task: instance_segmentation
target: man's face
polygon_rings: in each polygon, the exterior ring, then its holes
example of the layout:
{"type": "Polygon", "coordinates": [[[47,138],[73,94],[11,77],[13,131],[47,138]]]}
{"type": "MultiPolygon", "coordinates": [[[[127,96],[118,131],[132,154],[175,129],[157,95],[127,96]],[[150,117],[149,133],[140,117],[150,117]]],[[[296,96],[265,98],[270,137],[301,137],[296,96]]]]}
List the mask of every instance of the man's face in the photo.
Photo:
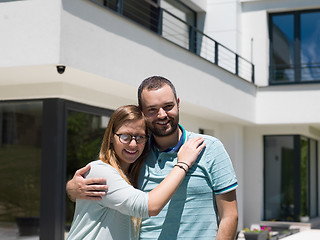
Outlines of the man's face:
{"type": "Polygon", "coordinates": [[[172,90],[169,85],[165,85],[159,89],[153,90],[149,90],[145,89],[142,91],[141,98],[142,110],[147,119],[147,127],[149,128],[153,135],[159,137],[168,136],[172,134],[177,130],[179,119],[179,99],[176,100],[174,94],[172,90]]]}

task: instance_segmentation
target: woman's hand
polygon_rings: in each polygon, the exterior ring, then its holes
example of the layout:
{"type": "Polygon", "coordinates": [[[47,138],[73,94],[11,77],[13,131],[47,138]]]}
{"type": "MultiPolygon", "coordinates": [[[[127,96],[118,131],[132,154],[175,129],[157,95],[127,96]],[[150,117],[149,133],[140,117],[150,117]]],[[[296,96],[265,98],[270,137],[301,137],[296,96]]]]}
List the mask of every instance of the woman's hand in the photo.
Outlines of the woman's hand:
{"type": "Polygon", "coordinates": [[[186,175],[188,170],[196,160],[199,154],[205,146],[204,140],[202,137],[198,137],[189,140],[183,144],[178,153],[178,161],[171,171],[167,176],[156,188],[149,192],[148,208],[150,216],[154,216],[159,214],[159,213],[171,198],[176,191],[186,175]]]}
{"type": "MultiPolygon", "coordinates": [[[[187,164],[190,168],[196,160],[199,154],[205,146],[204,139],[201,137],[196,137],[198,138],[193,138],[189,140],[185,143],[183,144],[178,153],[178,163],[181,162],[187,164]]],[[[181,164],[182,163],[178,164],[181,165],[181,164]]]]}

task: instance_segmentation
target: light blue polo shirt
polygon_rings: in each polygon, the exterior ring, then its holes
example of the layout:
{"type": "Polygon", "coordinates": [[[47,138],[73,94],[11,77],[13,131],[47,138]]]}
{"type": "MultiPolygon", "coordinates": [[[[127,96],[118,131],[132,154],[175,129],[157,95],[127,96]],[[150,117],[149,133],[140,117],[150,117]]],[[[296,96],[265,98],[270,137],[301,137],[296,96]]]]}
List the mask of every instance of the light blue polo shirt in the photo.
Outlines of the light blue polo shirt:
{"type": "Polygon", "coordinates": [[[177,152],[183,143],[189,139],[194,137],[201,136],[205,139],[206,147],[198,157],[196,161],[187,174],[179,188],[173,197],[159,214],[158,216],[143,219],[140,234],[140,239],[159,239],[163,240],[178,239],[209,239],[211,240],[216,238],[218,227],[217,213],[215,201],[215,194],[222,194],[235,189],[238,185],[234,170],[230,159],[222,143],[216,138],[210,136],[198,134],[186,131],[182,126],[179,126],[183,133],[178,144],[174,148],[167,151],[161,152],[153,145],[150,146],[150,150],[139,176],[139,189],[148,192],[155,188],[169,173],[177,162],[177,152]]]}

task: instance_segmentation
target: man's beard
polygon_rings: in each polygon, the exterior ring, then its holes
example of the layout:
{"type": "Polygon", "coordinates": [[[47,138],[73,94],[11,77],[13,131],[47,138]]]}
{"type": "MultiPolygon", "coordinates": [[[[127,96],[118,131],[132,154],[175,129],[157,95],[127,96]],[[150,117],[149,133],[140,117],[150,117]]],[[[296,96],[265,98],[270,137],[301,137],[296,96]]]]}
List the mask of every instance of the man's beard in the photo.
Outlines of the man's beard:
{"type": "Polygon", "coordinates": [[[172,135],[177,129],[178,127],[179,118],[178,115],[175,119],[169,118],[170,122],[169,123],[171,127],[169,131],[168,132],[166,127],[166,129],[162,129],[160,125],[160,128],[159,126],[157,127],[156,123],[147,124],[148,126],[148,128],[154,136],[159,137],[163,137],[172,135]]]}

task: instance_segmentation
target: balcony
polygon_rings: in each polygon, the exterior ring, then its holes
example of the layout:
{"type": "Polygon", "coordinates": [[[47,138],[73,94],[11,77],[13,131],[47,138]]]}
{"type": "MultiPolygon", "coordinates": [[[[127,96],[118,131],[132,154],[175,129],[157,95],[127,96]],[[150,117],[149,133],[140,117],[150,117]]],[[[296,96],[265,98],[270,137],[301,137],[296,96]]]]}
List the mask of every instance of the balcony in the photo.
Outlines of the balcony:
{"type": "Polygon", "coordinates": [[[90,0],[90,1],[116,13],[144,27],[171,42],[206,60],[239,77],[249,82],[254,83],[254,65],[250,62],[204,33],[191,24],[185,21],[164,8],[162,8],[152,1],[116,0],[90,0]]]}

